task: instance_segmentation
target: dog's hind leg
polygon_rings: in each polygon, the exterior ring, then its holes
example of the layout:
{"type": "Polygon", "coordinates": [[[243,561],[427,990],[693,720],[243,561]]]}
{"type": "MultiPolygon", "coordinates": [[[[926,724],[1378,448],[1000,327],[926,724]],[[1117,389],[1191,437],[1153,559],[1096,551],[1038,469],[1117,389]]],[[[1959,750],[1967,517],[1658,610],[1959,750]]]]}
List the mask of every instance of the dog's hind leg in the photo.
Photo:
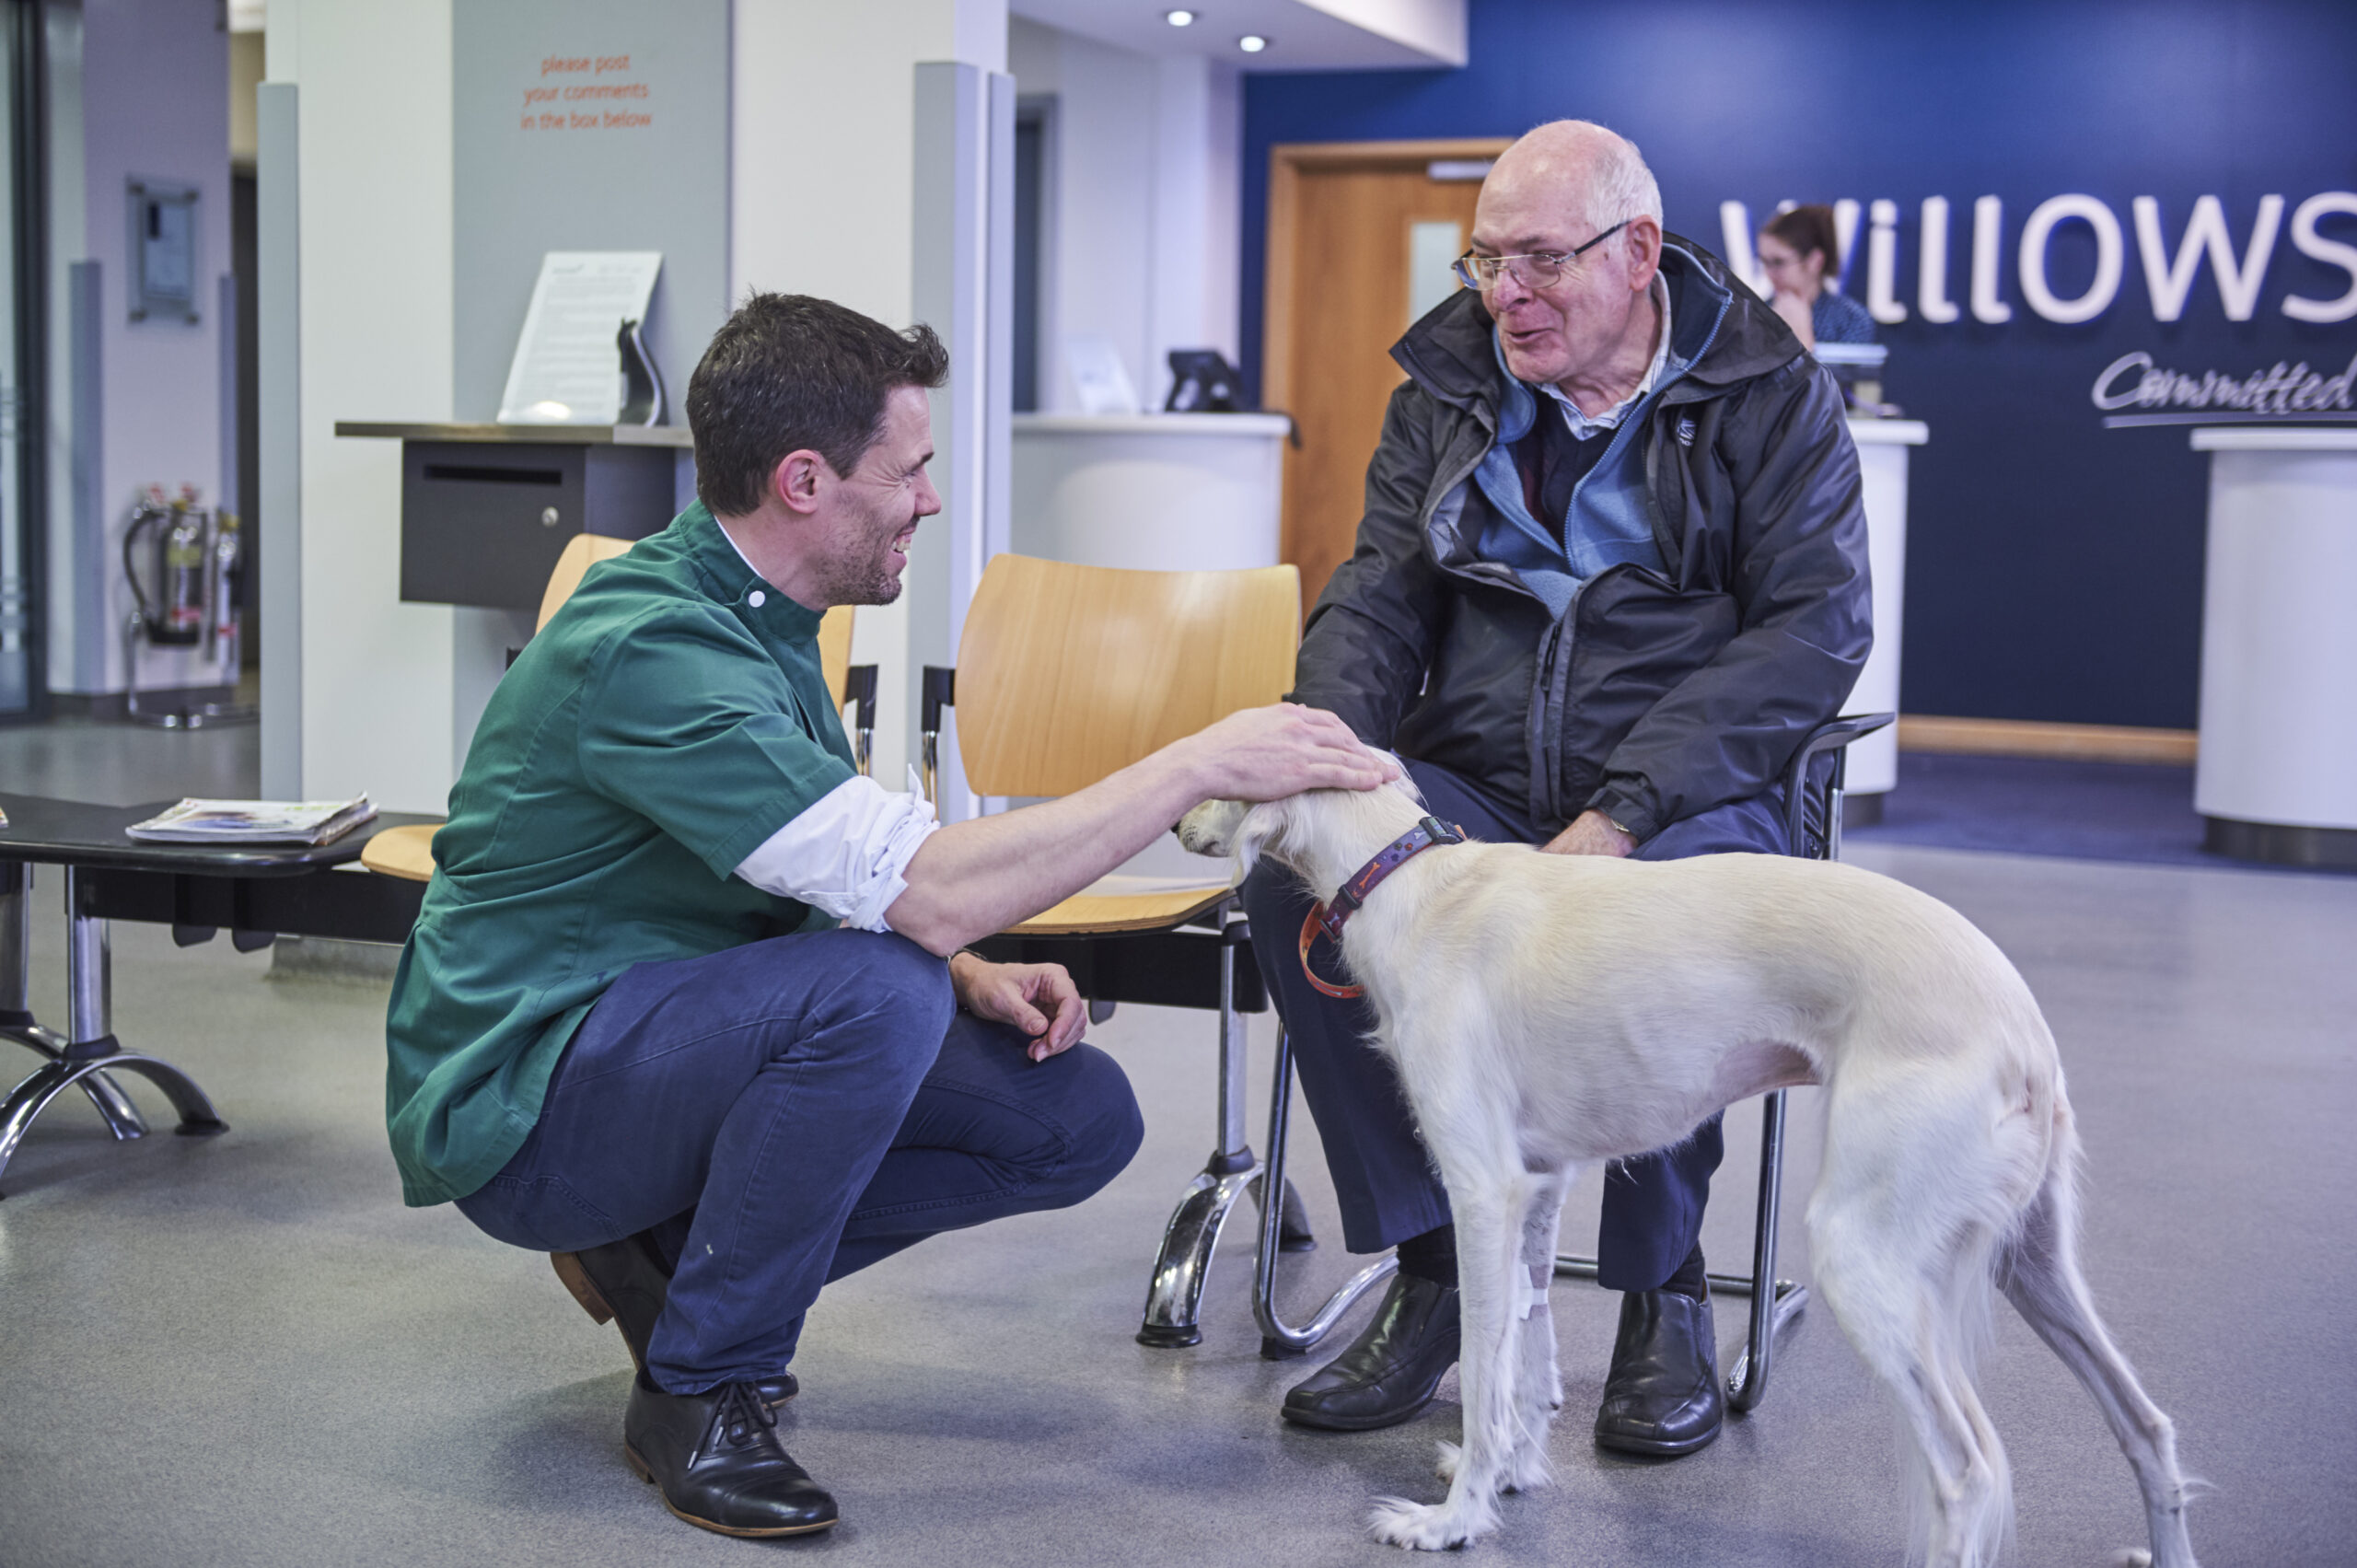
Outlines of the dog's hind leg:
{"type": "Polygon", "coordinates": [[[1496,1500],[1515,1446],[1518,1319],[1516,1280],[1527,1278],[1518,1260],[1518,1225],[1537,1179],[1516,1170],[1503,1179],[1493,1170],[1474,1178],[1442,1166],[1455,1217],[1460,1295],[1461,1339],[1459,1376],[1464,1440],[1452,1459],[1444,1447],[1442,1463],[1449,1477],[1448,1493],[1441,1504],[1425,1505],[1399,1498],[1378,1498],[1366,1521],[1378,1540],[1424,1551],[1457,1547],[1496,1527],[1496,1500]]]}
{"type": "Polygon", "coordinates": [[[2047,1179],[2001,1259],[1998,1280],[2020,1315],[2092,1392],[2132,1468],[2144,1497],[2154,1568],[2196,1568],[2185,1518],[2189,1485],[2178,1466],[2172,1422],[2150,1399],[2097,1315],[2077,1259],[2076,1139],[2066,1103],[2057,1109],[2060,1137],[2047,1179]]]}

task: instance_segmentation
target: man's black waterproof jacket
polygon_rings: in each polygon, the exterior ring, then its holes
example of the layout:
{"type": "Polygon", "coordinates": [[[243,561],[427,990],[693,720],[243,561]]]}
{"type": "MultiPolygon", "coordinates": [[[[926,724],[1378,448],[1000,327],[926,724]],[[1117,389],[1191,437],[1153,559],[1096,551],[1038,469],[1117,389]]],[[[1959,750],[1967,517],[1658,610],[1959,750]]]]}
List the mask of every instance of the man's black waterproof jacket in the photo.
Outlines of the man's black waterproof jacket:
{"type": "Polygon", "coordinates": [[[1410,377],[1393,395],[1369,473],[1355,553],[1329,580],[1306,625],[1292,700],[1337,712],[1364,741],[1451,768],[1551,833],[1593,807],[1643,841],[1671,823],[1771,787],[1806,732],[1840,711],[1871,646],[1867,546],[1857,460],[1837,386],[1774,313],[1701,248],[1670,236],[1663,255],[1677,347],[1686,348],[1688,325],[1719,315],[1708,344],[1685,375],[1643,408],[1642,470],[1665,575],[1642,565],[1616,564],[1585,580],[1559,618],[1508,567],[1476,555],[1491,505],[1470,477],[1496,437],[1504,377],[1478,293],[1464,289],[1416,323],[1391,351],[1410,377]]]}

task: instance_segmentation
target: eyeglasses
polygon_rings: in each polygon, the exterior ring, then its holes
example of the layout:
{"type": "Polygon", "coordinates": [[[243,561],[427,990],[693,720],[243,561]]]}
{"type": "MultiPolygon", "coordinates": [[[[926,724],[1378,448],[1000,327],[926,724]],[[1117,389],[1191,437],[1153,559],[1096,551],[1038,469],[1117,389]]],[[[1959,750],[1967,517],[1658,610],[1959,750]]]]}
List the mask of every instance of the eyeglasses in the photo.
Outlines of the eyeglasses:
{"type": "Polygon", "coordinates": [[[1626,218],[1569,252],[1540,251],[1511,256],[1478,256],[1469,252],[1453,262],[1453,273],[1467,286],[1483,290],[1494,286],[1501,273],[1510,270],[1515,280],[1528,289],[1540,290],[1554,285],[1581,256],[1628,226],[1626,218]]]}

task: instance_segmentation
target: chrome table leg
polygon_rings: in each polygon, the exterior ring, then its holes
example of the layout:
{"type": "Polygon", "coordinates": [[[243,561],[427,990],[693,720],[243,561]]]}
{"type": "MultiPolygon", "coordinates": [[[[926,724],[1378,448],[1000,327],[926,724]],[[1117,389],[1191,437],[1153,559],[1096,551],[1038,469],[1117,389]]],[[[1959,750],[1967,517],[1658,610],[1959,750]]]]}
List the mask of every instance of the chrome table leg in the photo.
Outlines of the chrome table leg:
{"type": "Polygon", "coordinates": [[[68,931],[68,1039],[57,1048],[57,1056],[18,1085],[0,1105],[0,1174],[4,1172],[29,1125],[60,1093],[117,1071],[143,1075],[163,1092],[180,1117],[177,1132],[200,1137],[227,1131],[209,1099],[192,1080],[168,1062],[122,1050],[110,1028],[110,956],[107,921],[82,912],[80,871],[69,865],[64,877],[68,931]]]}
{"type": "MultiPolygon", "coordinates": [[[[1397,1271],[1397,1257],[1387,1254],[1358,1271],[1298,1328],[1285,1322],[1275,1306],[1275,1266],[1283,1242],[1283,1203],[1270,1204],[1263,1198],[1252,1301],[1254,1315],[1263,1335],[1261,1355],[1271,1360],[1304,1354],[1326,1337],[1359,1297],[1397,1271]]],[[[1263,1179],[1290,1195],[1292,1188],[1285,1179],[1292,1081],[1290,1037],[1281,1032],[1274,1062],[1267,1167],[1263,1179]]]]}
{"type": "MultiPolygon", "coordinates": [[[[52,1031],[38,1025],[29,1007],[30,935],[28,907],[32,877],[31,866],[22,863],[0,863],[0,1036],[17,1040],[52,1062],[62,1059],[66,1042],[52,1031]]],[[[80,1086],[117,1141],[140,1137],[148,1131],[145,1122],[119,1085],[103,1072],[83,1079],[80,1086]]]]}

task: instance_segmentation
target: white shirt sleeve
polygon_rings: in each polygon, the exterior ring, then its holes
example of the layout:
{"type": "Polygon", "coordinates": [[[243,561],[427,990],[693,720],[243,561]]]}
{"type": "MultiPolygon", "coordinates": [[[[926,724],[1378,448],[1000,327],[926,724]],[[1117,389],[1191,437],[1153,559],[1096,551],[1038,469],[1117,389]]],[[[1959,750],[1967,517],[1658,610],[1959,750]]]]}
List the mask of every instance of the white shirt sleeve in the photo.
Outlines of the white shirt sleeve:
{"type": "Polygon", "coordinates": [[[761,890],[806,902],[855,928],[881,933],[889,930],[883,913],[907,887],[904,870],[921,844],[938,828],[932,805],[923,797],[911,770],[908,794],[890,794],[867,776],[853,776],[808,807],[761,843],[736,869],[736,876],[761,890]]]}

